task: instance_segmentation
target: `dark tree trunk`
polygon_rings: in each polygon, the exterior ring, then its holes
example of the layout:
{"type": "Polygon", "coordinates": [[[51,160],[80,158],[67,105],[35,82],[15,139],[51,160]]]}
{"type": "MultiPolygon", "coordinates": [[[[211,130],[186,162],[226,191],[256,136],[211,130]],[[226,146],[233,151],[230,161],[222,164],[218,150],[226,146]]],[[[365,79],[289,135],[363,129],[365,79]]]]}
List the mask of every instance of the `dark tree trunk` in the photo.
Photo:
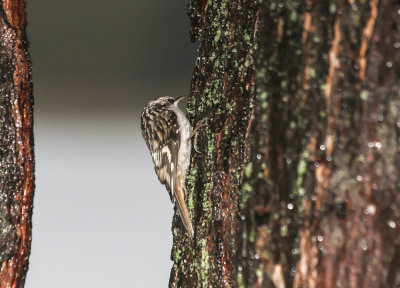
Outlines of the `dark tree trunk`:
{"type": "Polygon", "coordinates": [[[207,116],[207,126],[199,132],[196,146],[199,152],[193,151],[191,169],[188,175],[188,203],[195,230],[194,240],[190,242],[176,216],[173,227],[174,243],[171,257],[174,262],[169,287],[400,287],[400,14],[400,2],[387,0],[285,1],[193,1],[188,5],[192,24],[192,37],[199,42],[199,55],[195,67],[188,106],[188,115],[193,124],[207,116]]]}
{"type": "Polygon", "coordinates": [[[25,30],[26,23],[25,0],[2,0],[0,6],[0,150],[0,260],[1,264],[0,279],[0,287],[23,287],[28,267],[28,260],[30,252],[31,236],[31,222],[34,186],[33,124],[32,111],[33,103],[31,77],[31,67],[25,30]]]}
{"type": "Polygon", "coordinates": [[[238,215],[242,197],[241,190],[241,182],[244,166],[248,159],[250,120],[254,98],[254,82],[255,78],[254,61],[254,43],[257,7],[255,1],[223,1],[219,2],[193,1],[189,3],[189,13],[192,20],[191,38],[200,42],[199,55],[195,67],[188,106],[188,115],[193,124],[208,116],[205,128],[199,130],[196,147],[199,152],[192,151],[193,158],[187,182],[189,192],[188,205],[195,227],[195,237],[193,243],[184,236],[184,230],[177,220],[173,228],[174,242],[172,257],[174,264],[170,280],[170,287],[227,287],[235,285],[237,274],[237,254],[240,237],[238,215]]]}

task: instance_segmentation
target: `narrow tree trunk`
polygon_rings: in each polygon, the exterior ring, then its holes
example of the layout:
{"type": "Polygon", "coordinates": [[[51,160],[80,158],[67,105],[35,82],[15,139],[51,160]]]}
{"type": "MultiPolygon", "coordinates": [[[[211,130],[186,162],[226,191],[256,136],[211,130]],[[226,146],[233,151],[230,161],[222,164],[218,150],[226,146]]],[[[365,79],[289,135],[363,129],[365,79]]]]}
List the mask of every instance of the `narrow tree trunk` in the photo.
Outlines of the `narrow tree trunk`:
{"type": "Polygon", "coordinates": [[[207,127],[200,131],[195,145],[199,151],[192,154],[192,163],[187,182],[189,192],[188,203],[195,230],[195,239],[189,242],[176,216],[173,227],[174,241],[170,287],[400,287],[400,112],[400,2],[387,0],[285,1],[193,1],[189,5],[189,14],[192,20],[192,36],[199,41],[199,53],[194,72],[188,108],[188,114],[193,124],[207,116],[207,127]]]}
{"type": "Polygon", "coordinates": [[[2,0],[0,4],[0,118],[0,260],[1,264],[0,279],[0,287],[23,287],[28,267],[28,260],[30,252],[31,234],[31,222],[34,186],[33,124],[32,111],[33,102],[31,78],[31,67],[25,30],[26,23],[25,0],[2,0]]]}

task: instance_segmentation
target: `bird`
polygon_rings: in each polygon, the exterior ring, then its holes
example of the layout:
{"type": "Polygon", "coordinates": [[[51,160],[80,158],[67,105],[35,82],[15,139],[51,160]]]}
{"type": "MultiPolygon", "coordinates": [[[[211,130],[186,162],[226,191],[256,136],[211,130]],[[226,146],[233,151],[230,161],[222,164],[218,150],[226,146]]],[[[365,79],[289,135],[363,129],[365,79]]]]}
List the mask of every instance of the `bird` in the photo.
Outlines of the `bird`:
{"type": "Polygon", "coordinates": [[[147,106],[143,108],[141,115],[141,126],[142,134],[152,157],[154,168],[160,182],[165,185],[171,200],[176,206],[182,222],[190,238],[193,239],[193,226],[191,221],[186,203],[187,192],[186,185],[185,176],[190,163],[191,147],[192,129],[188,119],[178,106],[179,102],[187,96],[182,96],[175,99],[173,97],[165,96],[149,102],[147,106]]]}

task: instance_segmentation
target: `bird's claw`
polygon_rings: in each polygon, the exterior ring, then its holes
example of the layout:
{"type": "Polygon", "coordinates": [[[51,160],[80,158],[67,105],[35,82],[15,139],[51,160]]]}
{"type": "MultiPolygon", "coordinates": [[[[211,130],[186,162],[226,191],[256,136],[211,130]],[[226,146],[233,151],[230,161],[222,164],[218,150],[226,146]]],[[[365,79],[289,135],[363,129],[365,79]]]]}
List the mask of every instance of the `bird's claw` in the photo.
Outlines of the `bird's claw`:
{"type": "Polygon", "coordinates": [[[196,148],[197,144],[197,140],[198,130],[204,126],[205,126],[205,121],[209,119],[207,118],[203,118],[203,119],[197,122],[196,126],[192,132],[188,140],[189,141],[193,138],[194,138],[193,143],[194,150],[198,153],[200,153],[200,151],[196,148]]]}

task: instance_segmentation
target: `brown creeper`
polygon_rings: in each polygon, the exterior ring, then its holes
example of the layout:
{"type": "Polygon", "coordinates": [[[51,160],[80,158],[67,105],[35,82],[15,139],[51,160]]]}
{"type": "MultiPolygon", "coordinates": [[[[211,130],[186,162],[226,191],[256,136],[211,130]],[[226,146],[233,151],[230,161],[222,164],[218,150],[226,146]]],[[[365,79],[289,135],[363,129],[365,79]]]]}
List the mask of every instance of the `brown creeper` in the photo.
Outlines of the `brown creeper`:
{"type": "Polygon", "coordinates": [[[193,238],[193,230],[187,207],[185,202],[187,191],[186,193],[185,174],[190,164],[191,143],[190,139],[192,130],[189,121],[178,107],[178,103],[183,97],[175,99],[171,97],[163,97],[151,102],[143,109],[141,117],[141,127],[143,136],[150,151],[153,161],[156,173],[161,183],[165,185],[170,195],[171,201],[176,204],[182,221],[190,237],[193,238]]]}

